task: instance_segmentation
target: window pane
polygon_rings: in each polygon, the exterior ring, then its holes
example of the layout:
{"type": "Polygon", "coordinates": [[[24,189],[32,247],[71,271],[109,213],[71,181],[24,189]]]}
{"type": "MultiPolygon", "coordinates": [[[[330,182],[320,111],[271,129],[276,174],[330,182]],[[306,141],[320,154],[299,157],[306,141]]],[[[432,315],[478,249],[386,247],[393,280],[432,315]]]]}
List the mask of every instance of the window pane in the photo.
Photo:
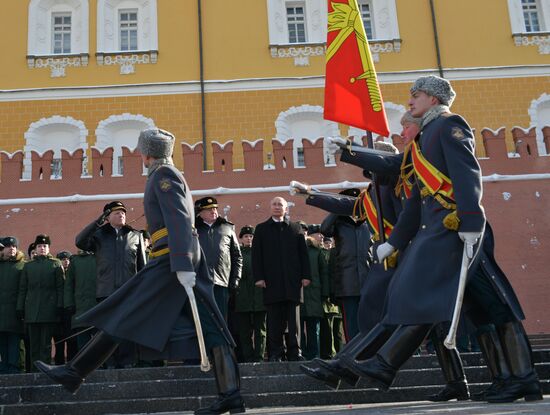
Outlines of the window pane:
{"type": "Polygon", "coordinates": [[[305,12],[303,6],[299,5],[294,6],[290,5],[286,7],[287,15],[287,22],[289,43],[297,43],[306,42],[305,12]]]}
{"type": "Polygon", "coordinates": [[[52,13],[52,53],[56,54],[65,53],[71,53],[71,13],[52,13]]]}
{"type": "Polygon", "coordinates": [[[525,27],[526,32],[533,32],[540,31],[539,17],[538,4],[536,0],[522,0],[522,5],[525,27]]]}

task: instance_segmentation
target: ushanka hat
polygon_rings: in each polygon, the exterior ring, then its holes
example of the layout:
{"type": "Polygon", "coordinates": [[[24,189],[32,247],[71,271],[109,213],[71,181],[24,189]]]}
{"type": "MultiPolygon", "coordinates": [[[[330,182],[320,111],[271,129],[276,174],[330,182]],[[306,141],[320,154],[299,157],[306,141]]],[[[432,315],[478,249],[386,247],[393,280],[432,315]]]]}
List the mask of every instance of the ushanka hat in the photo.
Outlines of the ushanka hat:
{"type": "Polygon", "coordinates": [[[169,158],[172,156],[175,139],[174,135],[167,131],[157,128],[142,130],[139,136],[137,149],[144,155],[159,159],[165,158],[169,158]]]}
{"type": "Polygon", "coordinates": [[[38,235],[37,235],[34,242],[35,246],[35,247],[40,244],[41,244],[51,245],[51,240],[49,236],[44,234],[40,234],[38,235]]]}
{"type": "Polygon", "coordinates": [[[448,80],[432,75],[429,76],[421,77],[415,81],[410,90],[411,94],[417,91],[421,91],[431,96],[437,97],[442,104],[450,107],[455,99],[456,94],[448,80]]]}
{"type": "Polygon", "coordinates": [[[125,212],[127,211],[124,204],[120,201],[113,201],[105,205],[103,209],[104,213],[109,212],[113,212],[119,210],[121,210],[125,212]]]}
{"type": "Polygon", "coordinates": [[[396,146],[391,143],[382,141],[378,141],[374,142],[374,149],[394,154],[400,153],[396,146]]]}
{"type": "Polygon", "coordinates": [[[209,196],[196,200],[195,203],[195,208],[198,213],[202,210],[219,207],[216,198],[209,196]]]}
{"type": "Polygon", "coordinates": [[[250,235],[254,235],[255,229],[253,226],[249,225],[246,225],[242,227],[239,233],[239,238],[241,238],[245,235],[249,234],[250,235]]]}
{"type": "Polygon", "coordinates": [[[16,237],[10,236],[8,236],[0,240],[0,244],[4,247],[11,247],[9,246],[18,247],[19,245],[19,243],[16,237]]]}
{"type": "Polygon", "coordinates": [[[58,253],[57,252],[56,258],[60,260],[67,259],[68,259],[73,255],[68,251],[62,251],[58,253]]]}

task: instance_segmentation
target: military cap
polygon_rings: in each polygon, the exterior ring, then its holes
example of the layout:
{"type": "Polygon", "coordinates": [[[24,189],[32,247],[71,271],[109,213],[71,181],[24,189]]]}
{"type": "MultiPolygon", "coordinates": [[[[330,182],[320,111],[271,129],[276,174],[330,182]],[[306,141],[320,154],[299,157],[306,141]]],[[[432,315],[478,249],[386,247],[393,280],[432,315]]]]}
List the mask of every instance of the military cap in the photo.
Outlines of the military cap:
{"type": "Polygon", "coordinates": [[[31,256],[31,252],[35,250],[36,246],[36,245],[34,242],[30,244],[28,248],[27,252],[29,259],[31,256]]]}
{"type": "Polygon", "coordinates": [[[239,238],[241,238],[245,235],[250,234],[250,235],[254,235],[255,229],[252,225],[246,225],[242,227],[239,233],[239,238]]]}
{"type": "Polygon", "coordinates": [[[62,251],[58,253],[57,252],[56,258],[60,260],[67,259],[68,259],[73,255],[68,251],[62,251]]]}
{"type": "Polygon", "coordinates": [[[218,204],[217,199],[211,196],[207,196],[209,197],[204,197],[195,201],[195,209],[199,212],[202,210],[213,208],[218,208],[218,204]]]}
{"type": "Polygon", "coordinates": [[[324,243],[333,242],[333,238],[325,236],[324,235],[323,240],[324,243]]]}
{"type": "Polygon", "coordinates": [[[49,236],[44,234],[40,234],[36,236],[34,243],[35,247],[37,246],[35,245],[44,244],[51,245],[51,240],[49,236]]]}
{"type": "Polygon", "coordinates": [[[125,206],[122,202],[118,201],[112,201],[104,206],[103,211],[104,213],[109,212],[111,212],[121,210],[125,212],[126,212],[126,210],[125,206]]]}
{"type": "Polygon", "coordinates": [[[317,233],[320,233],[320,225],[318,224],[313,224],[309,225],[307,230],[310,235],[317,233]]]}
{"type": "Polygon", "coordinates": [[[308,224],[304,221],[301,220],[297,222],[304,231],[308,231],[308,224]]]}
{"type": "Polygon", "coordinates": [[[159,159],[165,158],[169,158],[172,156],[175,139],[174,135],[167,131],[157,128],[141,130],[138,140],[137,149],[144,155],[159,159]]]}
{"type": "Polygon", "coordinates": [[[449,81],[434,75],[427,76],[421,77],[415,81],[410,90],[411,95],[417,91],[425,92],[428,95],[436,97],[442,104],[450,107],[452,104],[456,95],[449,81]]]}
{"type": "Polygon", "coordinates": [[[4,247],[8,247],[12,246],[17,247],[19,246],[19,243],[16,237],[10,236],[3,238],[0,242],[0,244],[4,247]]]}
{"type": "Polygon", "coordinates": [[[394,154],[398,154],[400,152],[399,151],[396,146],[395,147],[392,143],[381,141],[377,141],[375,142],[374,143],[374,149],[394,154]]]}
{"type": "Polygon", "coordinates": [[[339,194],[348,196],[357,197],[360,193],[360,189],[356,188],[351,188],[349,189],[345,189],[339,192],[339,194]]]}

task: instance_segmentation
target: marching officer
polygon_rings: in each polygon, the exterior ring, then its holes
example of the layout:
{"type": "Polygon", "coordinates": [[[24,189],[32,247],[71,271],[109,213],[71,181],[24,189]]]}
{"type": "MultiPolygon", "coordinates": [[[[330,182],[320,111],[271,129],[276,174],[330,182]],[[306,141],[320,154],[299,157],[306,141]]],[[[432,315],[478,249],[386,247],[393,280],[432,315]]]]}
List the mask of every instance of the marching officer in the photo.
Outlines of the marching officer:
{"type": "Polygon", "coordinates": [[[64,275],[61,262],[50,254],[50,247],[51,241],[48,235],[41,234],[36,236],[35,243],[35,255],[34,259],[25,264],[21,277],[17,301],[17,311],[19,316],[23,317],[29,334],[30,352],[31,360],[45,360],[49,362],[51,358],[51,340],[58,328],[63,311],[63,291],[64,275]]]}
{"type": "Polygon", "coordinates": [[[233,350],[234,342],[214,299],[213,286],[194,226],[194,210],[190,190],[181,172],[174,167],[172,157],[175,138],[171,133],[157,128],[141,131],[137,147],[148,170],[148,178],[144,194],[144,209],[153,244],[151,259],[143,269],[106,299],[80,317],[81,322],[97,327],[99,331],[70,362],[61,366],[51,366],[40,361],[34,363],[41,371],[74,394],[86,377],[97,368],[113,353],[121,339],[133,341],[159,358],[197,358],[197,343],[187,290],[193,289],[197,299],[197,305],[206,347],[213,363],[219,397],[211,406],[198,409],[195,413],[200,415],[245,412],[245,405],[240,393],[240,380],[238,367],[233,350]],[[170,337],[177,332],[177,338],[170,337]]]}
{"type": "Polygon", "coordinates": [[[3,238],[0,243],[3,247],[3,257],[0,261],[0,355],[1,359],[0,364],[0,373],[4,374],[9,373],[16,373],[20,372],[19,365],[20,352],[19,348],[23,332],[23,325],[21,320],[17,314],[17,301],[20,279],[25,261],[24,260],[25,256],[22,252],[18,250],[18,242],[15,237],[11,236],[3,238]]]}
{"type": "Polygon", "coordinates": [[[263,289],[255,286],[255,280],[252,274],[252,247],[255,228],[250,225],[243,226],[239,233],[239,238],[241,242],[241,252],[243,260],[242,275],[235,297],[235,311],[237,314],[240,342],[243,358],[245,362],[260,362],[264,360],[266,341],[266,309],[263,302],[263,289]]]}

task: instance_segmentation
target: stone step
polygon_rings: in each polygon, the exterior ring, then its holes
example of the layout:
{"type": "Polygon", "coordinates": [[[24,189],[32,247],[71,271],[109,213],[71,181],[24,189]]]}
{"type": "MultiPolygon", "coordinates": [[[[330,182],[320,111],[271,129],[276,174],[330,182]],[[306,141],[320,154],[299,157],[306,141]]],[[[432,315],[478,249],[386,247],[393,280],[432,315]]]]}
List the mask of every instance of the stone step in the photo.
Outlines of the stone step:
{"type": "MultiPolygon", "coordinates": [[[[190,411],[212,402],[215,398],[213,395],[203,397],[177,397],[159,398],[125,399],[94,401],[83,401],[4,405],[0,406],[0,414],[5,415],[41,415],[45,414],[68,415],[128,414],[190,411]]],[[[293,406],[347,405],[351,404],[425,400],[426,396],[437,392],[440,386],[417,386],[405,388],[396,387],[387,392],[382,392],[372,389],[354,389],[338,391],[267,392],[256,394],[243,394],[248,408],[284,407],[293,406]]],[[[545,394],[550,393],[550,381],[546,380],[541,383],[545,394]]],[[[474,384],[470,386],[472,392],[480,391],[485,385],[474,384]]]]}
{"type": "MultiPolygon", "coordinates": [[[[168,367],[107,370],[97,370],[87,378],[87,382],[97,383],[102,382],[109,382],[113,383],[126,381],[175,379],[196,378],[208,379],[212,377],[211,372],[205,373],[200,371],[199,366],[168,366],[168,367]]],[[[265,362],[261,363],[251,363],[239,364],[241,376],[258,376],[276,374],[285,375],[301,373],[299,367],[303,362],[265,362]]],[[[48,378],[39,373],[0,375],[0,387],[35,385],[45,385],[51,383],[48,378]]],[[[435,355],[423,355],[421,356],[414,356],[405,363],[402,369],[440,368],[435,355]]],[[[461,355],[465,367],[476,367],[486,365],[480,353],[465,353],[461,355]]],[[[550,350],[540,350],[532,352],[535,363],[550,362],[550,350]]]]}
{"type": "MultiPolygon", "coordinates": [[[[163,380],[140,380],[116,382],[84,383],[76,395],[71,395],[60,386],[51,384],[47,385],[6,387],[0,388],[0,405],[7,405],[19,403],[94,401],[124,399],[158,398],[173,397],[186,397],[214,395],[216,391],[214,378],[194,378],[163,380]]],[[[268,392],[299,392],[331,390],[322,383],[302,374],[290,374],[278,375],[242,376],[242,393],[254,395],[268,392]]],[[[400,370],[393,385],[399,388],[407,388],[421,386],[442,385],[444,381],[440,368],[400,370]]],[[[490,382],[488,371],[482,367],[468,367],[465,372],[469,382],[477,384],[490,382]]],[[[537,369],[540,379],[550,380],[550,363],[537,364],[537,369]]],[[[357,388],[370,388],[374,386],[362,378],[357,388]]],[[[354,389],[348,385],[342,382],[341,389],[354,389]]]]}

